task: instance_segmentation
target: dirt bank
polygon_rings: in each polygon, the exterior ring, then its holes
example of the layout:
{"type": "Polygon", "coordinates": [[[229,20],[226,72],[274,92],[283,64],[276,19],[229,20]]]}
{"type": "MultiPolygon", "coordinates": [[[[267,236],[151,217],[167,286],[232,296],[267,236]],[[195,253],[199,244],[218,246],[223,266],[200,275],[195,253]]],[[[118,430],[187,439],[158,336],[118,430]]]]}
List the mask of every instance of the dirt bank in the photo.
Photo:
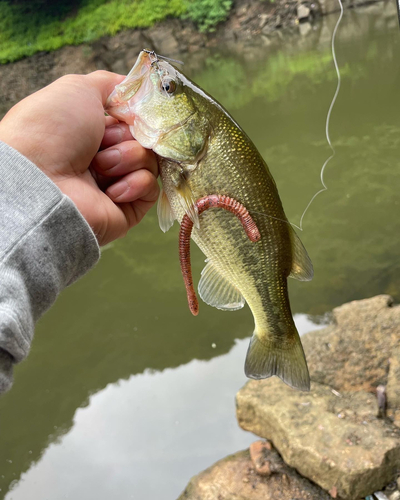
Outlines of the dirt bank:
{"type": "MultiPolygon", "coordinates": [[[[206,34],[200,33],[192,23],[175,19],[166,21],[151,28],[142,30],[126,30],[112,37],[104,37],[92,43],[78,46],[68,46],[54,52],[46,53],[39,53],[16,62],[0,66],[0,119],[11,106],[21,99],[67,73],[86,73],[98,69],[105,69],[125,74],[133,64],[139,51],[143,48],[152,49],[161,54],[173,57],[183,57],[188,54],[194,55],[204,49],[212,50],[217,47],[249,44],[262,38],[266,45],[273,43],[278,33],[293,35],[304,34],[321,16],[339,11],[339,0],[314,0],[301,2],[296,0],[276,0],[272,3],[268,0],[238,0],[235,5],[228,20],[220,25],[215,32],[206,34]]],[[[352,8],[367,4],[361,0],[344,0],[345,7],[352,8]]],[[[383,9],[390,5],[389,0],[379,2],[383,9]]]]}

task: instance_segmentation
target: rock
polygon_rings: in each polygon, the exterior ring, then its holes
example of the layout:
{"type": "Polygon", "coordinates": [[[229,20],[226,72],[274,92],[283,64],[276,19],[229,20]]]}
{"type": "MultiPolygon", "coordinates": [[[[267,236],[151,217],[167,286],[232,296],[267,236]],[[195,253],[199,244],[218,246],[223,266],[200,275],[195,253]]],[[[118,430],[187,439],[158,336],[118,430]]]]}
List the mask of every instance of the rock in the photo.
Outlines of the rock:
{"type": "Polygon", "coordinates": [[[259,20],[260,18],[259,24],[259,28],[262,29],[267,23],[270,16],[267,14],[263,13],[259,15],[259,20]]]}
{"type": "Polygon", "coordinates": [[[378,411],[376,397],[366,392],[344,393],[338,397],[327,385],[313,383],[311,393],[295,391],[276,378],[271,379],[249,382],[237,393],[237,418],[241,427],[271,441],[287,464],[328,491],[336,487],[337,495],[341,498],[351,500],[360,498],[380,489],[394,479],[394,475],[400,461],[400,430],[388,421],[376,417],[378,411]]]}
{"type": "Polygon", "coordinates": [[[320,7],[319,11],[320,11],[322,15],[324,15],[339,11],[340,10],[340,6],[338,0],[319,0],[320,7]]]}
{"type": "Polygon", "coordinates": [[[257,441],[251,444],[249,449],[252,462],[255,469],[258,474],[268,476],[273,472],[269,458],[269,453],[272,449],[272,444],[268,441],[257,441]]]}
{"type": "Polygon", "coordinates": [[[312,392],[308,394],[294,391],[276,379],[249,382],[237,395],[237,414],[239,423],[243,428],[272,441],[286,463],[327,490],[345,499],[354,499],[369,495],[382,488],[395,478],[395,471],[400,459],[400,331],[400,306],[392,306],[392,298],[386,294],[373,298],[349,303],[333,310],[333,324],[322,330],[311,332],[302,337],[312,380],[312,392]],[[386,401],[388,407],[386,419],[377,417],[384,417],[386,401]]]}
{"type": "Polygon", "coordinates": [[[172,56],[176,55],[180,53],[180,48],[177,40],[174,35],[172,28],[170,28],[165,26],[159,25],[148,30],[146,35],[152,42],[155,51],[163,55],[168,56],[172,56]]]}
{"type": "Polygon", "coordinates": [[[373,298],[347,303],[333,310],[333,318],[334,324],[324,329],[304,335],[302,339],[312,380],[320,383],[329,385],[339,391],[364,390],[374,392],[378,384],[387,385],[389,366],[389,361],[400,340],[400,306],[392,307],[393,299],[387,295],[380,295],[373,298]]]}
{"type": "Polygon", "coordinates": [[[116,73],[122,74],[126,74],[129,70],[127,70],[126,63],[124,59],[116,59],[110,66],[112,71],[116,73]]]}
{"type": "Polygon", "coordinates": [[[378,500],[389,500],[389,499],[383,492],[379,491],[378,491],[374,493],[373,497],[377,499],[378,500]]]}
{"type": "Polygon", "coordinates": [[[275,472],[267,477],[257,474],[251,460],[249,450],[245,450],[236,453],[221,460],[191,479],[188,485],[178,500],[277,500],[330,500],[330,496],[318,487],[299,475],[295,470],[284,464],[278,453],[274,450],[268,450],[268,459],[275,472]]]}
{"type": "Polygon", "coordinates": [[[306,36],[307,35],[312,31],[312,27],[310,23],[308,22],[303,22],[299,24],[299,31],[302,36],[306,36]]]}
{"type": "Polygon", "coordinates": [[[337,489],[335,485],[334,488],[333,486],[329,492],[330,496],[335,499],[336,497],[337,499],[337,489]]]}
{"type": "Polygon", "coordinates": [[[390,408],[386,410],[386,417],[390,419],[391,422],[398,427],[400,427],[400,410],[398,409],[392,409],[390,408]]]}
{"type": "Polygon", "coordinates": [[[387,404],[388,408],[396,408],[400,409],[400,348],[395,348],[392,353],[389,362],[389,369],[388,380],[387,384],[386,391],[387,404]]]}
{"type": "Polygon", "coordinates": [[[310,8],[303,4],[299,4],[297,7],[297,18],[300,20],[305,20],[309,18],[310,14],[310,8]]]}

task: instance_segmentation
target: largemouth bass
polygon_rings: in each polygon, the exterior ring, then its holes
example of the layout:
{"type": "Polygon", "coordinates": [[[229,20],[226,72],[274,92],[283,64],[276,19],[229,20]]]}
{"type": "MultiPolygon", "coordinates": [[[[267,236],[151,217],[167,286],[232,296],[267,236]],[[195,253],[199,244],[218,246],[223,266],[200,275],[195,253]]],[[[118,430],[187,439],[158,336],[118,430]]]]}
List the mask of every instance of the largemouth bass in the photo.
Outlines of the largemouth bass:
{"type": "Polygon", "coordinates": [[[192,238],[207,258],[198,287],[201,298],[209,305],[228,311],[240,309],[247,302],[254,316],[255,330],[246,356],[245,373],[249,378],[260,379],[276,375],[293,388],[309,391],[310,383],[307,365],[300,339],[293,320],[288,297],[287,280],[288,276],[305,281],[312,279],[313,269],[310,259],[303,245],[286,218],[275,183],[263,159],[250,139],[223,107],[169,63],[150,51],[141,51],[136,63],[124,81],[118,85],[108,99],[106,110],[110,115],[129,124],[132,135],[142,146],[152,149],[158,156],[163,187],[158,204],[159,224],[165,233],[176,219],[180,224],[186,214],[194,223],[192,238]],[[209,195],[224,195],[236,200],[246,208],[257,226],[261,237],[258,241],[249,241],[238,219],[232,213],[216,208],[198,214],[196,200],[209,195]]]}

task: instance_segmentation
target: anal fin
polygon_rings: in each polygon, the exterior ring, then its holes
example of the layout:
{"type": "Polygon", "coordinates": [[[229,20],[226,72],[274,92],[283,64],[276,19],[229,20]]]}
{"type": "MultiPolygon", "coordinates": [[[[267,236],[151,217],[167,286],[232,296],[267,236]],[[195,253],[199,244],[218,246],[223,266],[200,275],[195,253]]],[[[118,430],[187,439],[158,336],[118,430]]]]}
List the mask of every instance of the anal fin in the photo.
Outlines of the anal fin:
{"type": "Polygon", "coordinates": [[[234,311],[243,308],[245,304],[245,300],[240,291],[225,278],[220,273],[212,263],[206,260],[206,265],[201,274],[201,278],[198,287],[199,294],[203,301],[209,305],[225,311],[234,311]]]}

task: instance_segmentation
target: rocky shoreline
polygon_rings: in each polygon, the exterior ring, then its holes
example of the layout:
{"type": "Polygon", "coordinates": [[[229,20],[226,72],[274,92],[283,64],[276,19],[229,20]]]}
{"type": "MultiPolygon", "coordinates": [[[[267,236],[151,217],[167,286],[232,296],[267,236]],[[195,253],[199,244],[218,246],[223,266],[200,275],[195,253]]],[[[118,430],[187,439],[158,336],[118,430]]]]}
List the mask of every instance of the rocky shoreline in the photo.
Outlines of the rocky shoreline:
{"type": "Polygon", "coordinates": [[[362,498],[369,500],[400,500],[400,305],[394,306],[391,296],[381,295],[370,299],[355,301],[333,310],[333,324],[323,329],[306,334],[302,338],[309,366],[312,385],[310,393],[295,391],[276,378],[249,382],[237,393],[237,419],[241,427],[267,440],[254,443],[249,449],[227,457],[192,479],[179,500],[228,500],[235,497],[244,500],[284,499],[290,500],[335,498],[345,500],[356,500],[362,498]]]}
{"type": "MultiPolygon", "coordinates": [[[[200,33],[192,23],[173,18],[148,29],[126,30],[112,37],[106,36],[94,42],[77,46],[68,46],[51,53],[39,53],[16,62],[0,66],[0,118],[18,101],[65,74],[72,73],[86,73],[99,69],[103,69],[126,74],[134,63],[140,50],[146,48],[171,57],[191,58],[198,52],[209,50],[222,46],[231,47],[251,44],[255,40],[263,39],[263,44],[267,46],[274,42],[278,33],[293,34],[308,34],[313,23],[323,16],[340,10],[338,0],[276,0],[272,2],[265,0],[237,0],[228,20],[218,26],[215,32],[206,34],[200,33]]],[[[380,2],[384,7],[390,0],[344,0],[344,7],[349,8],[380,2]]]]}

